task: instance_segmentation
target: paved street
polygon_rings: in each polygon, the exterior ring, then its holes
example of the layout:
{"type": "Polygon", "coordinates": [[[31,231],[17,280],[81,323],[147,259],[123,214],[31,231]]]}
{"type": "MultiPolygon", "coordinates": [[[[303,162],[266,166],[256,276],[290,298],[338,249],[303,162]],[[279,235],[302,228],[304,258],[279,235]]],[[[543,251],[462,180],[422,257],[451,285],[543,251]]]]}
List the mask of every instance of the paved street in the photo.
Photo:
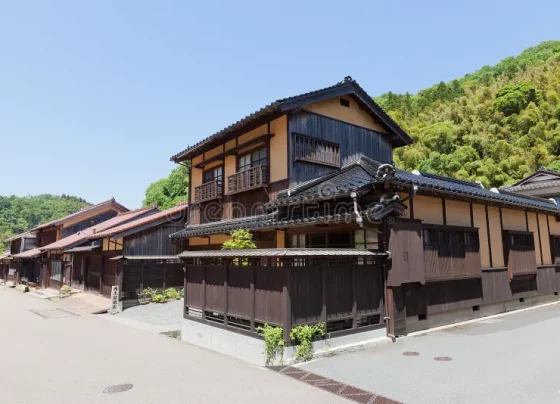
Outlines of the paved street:
{"type": "Polygon", "coordinates": [[[343,403],[350,402],[322,390],[269,371],[183,343],[178,340],[150,333],[90,315],[74,316],[63,311],[52,311],[59,307],[59,303],[25,295],[0,285],[0,402],[13,404],[18,403],[166,403],[212,404],[217,403],[343,403]],[[110,386],[125,383],[134,384],[131,390],[116,394],[104,394],[103,390],[110,386]]]}
{"type": "Polygon", "coordinates": [[[560,402],[560,372],[557,367],[560,360],[559,338],[560,334],[560,304],[486,320],[434,333],[399,339],[398,343],[369,350],[342,355],[309,363],[300,367],[308,371],[410,404],[461,403],[493,404],[506,403],[536,403],[543,404],[560,402]],[[435,361],[435,357],[446,357],[452,360],[435,361]]]}

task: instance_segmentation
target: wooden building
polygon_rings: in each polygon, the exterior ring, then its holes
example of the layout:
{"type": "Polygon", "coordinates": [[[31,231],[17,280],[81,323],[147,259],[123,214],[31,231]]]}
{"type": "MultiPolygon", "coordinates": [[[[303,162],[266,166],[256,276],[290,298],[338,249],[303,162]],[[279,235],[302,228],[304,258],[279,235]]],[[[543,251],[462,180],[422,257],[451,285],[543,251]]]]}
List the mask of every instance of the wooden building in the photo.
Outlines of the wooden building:
{"type": "Polygon", "coordinates": [[[45,280],[42,286],[59,288],[63,285],[68,285],[78,289],[103,294],[109,296],[115,277],[114,268],[109,259],[115,256],[115,252],[103,248],[102,243],[91,243],[90,237],[112,228],[158,213],[160,211],[155,207],[148,207],[132,211],[122,212],[109,219],[40,248],[48,256],[43,259],[48,263],[47,267],[54,269],[45,280]]]}
{"type": "Polygon", "coordinates": [[[37,236],[31,232],[26,232],[12,237],[4,241],[9,243],[9,256],[5,258],[8,268],[7,278],[14,283],[26,282],[37,283],[40,275],[40,263],[34,258],[38,256],[37,243],[37,236]],[[24,258],[29,256],[29,260],[24,258]]]}
{"type": "Polygon", "coordinates": [[[0,254],[0,278],[3,282],[7,282],[8,273],[9,271],[10,252],[11,251],[7,250],[0,254]]]}
{"type": "Polygon", "coordinates": [[[256,343],[255,326],[266,323],[283,327],[287,345],[291,326],[324,321],[331,346],[371,338],[382,332],[395,337],[412,331],[515,308],[556,297],[560,289],[557,260],[560,255],[560,210],[554,201],[483,187],[477,184],[420,172],[410,173],[393,167],[392,149],[411,144],[412,140],[351,77],[333,86],[285,99],[278,100],[172,157],[177,164],[190,164],[190,211],[188,227],[170,237],[175,240],[188,240],[188,249],[180,255],[186,264],[185,303],[182,338],[192,343],[262,363],[262,346],[256,343]],[[219,251],[232,230],[240,228],[252,231],[258,248],[248,253],[219,251]]]}
{"type": "MultiPolygon", "coordinates": [[[[185,249],[186,243],[181,240],[170,240],[170,235],[184,229],[188,214],[188,204],[184,203],[163,211],[99,232],[89,237],[96,245],[101,245],[103,254],[110,256],[107,263],[115,275],[113,284],[118,285],[121,293],[121,299],[125,308],[139,303],[139,295],[146,288],[161,290],[169,288],[183,289],[184,283],[184,274],[183,265],[177,255],[185,249]]],[[[75,253],[75,261],[82,253],[75,253]]]]}
{"type": "Polygon", "coordinates": [[[62,256],[58,254],[51,254],[42,248],[46,246],[94,225],[105,221],[116,216],[120,213],[129,211],[125,207],[118,203],[113,198],[106,201],[88,207],[62,218],[54,220],[36,227],[28,232],[9,239],[11,252],[10,275],[16,283],[23,281],[37,284],[42,287],[49,287],[52,278],[56,284],[63,276],[63,269],[62,256]]]}
{"type": "Polygon", "coordinates": [[[545,199],[553,199],[558,203],[560,203],[560,173],[556,171],[547,169],[544,167],[540,167],[536,172],[513,185],[500,188],[508,192],[513,192],[524,195],[535,196],[545,199]]]}

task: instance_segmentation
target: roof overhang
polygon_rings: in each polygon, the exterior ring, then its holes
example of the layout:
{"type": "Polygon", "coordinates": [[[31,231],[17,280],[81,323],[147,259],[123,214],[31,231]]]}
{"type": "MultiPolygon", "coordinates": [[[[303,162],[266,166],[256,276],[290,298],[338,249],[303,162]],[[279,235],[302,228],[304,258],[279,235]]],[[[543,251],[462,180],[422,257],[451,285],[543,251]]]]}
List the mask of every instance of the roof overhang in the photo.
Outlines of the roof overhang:
{"type": "Polygon", "coordinates": [[[234,250],[218,250],[196,251],[185,251],[179,254],[179,257],[183,259],[192,258],[271,258],[308,257],[314,257],[318,256],[325,257],[359,257],[388,256],[388,253],[369,250],[354,249],[348,248],[344,249],[314,248],[278,248],[276,249],[256,249],[234,250]]]}
{"type": "Polygon", "coordinates": [[[101,248],[101,246],[99,245],[90,245],[88,246],[83,246],[75,247],[62,251],[65,253],[72,253],[87,252],[95,250],[101,248]]]}
{"type": "Polygon", "coordinates": [[[346,77],[343,81],[332,86],[303,94],[276,101],[247,116],[235,123],[194,145],[171,157],[171,161],[177,163],[190,159],[204,150],[215,147],[240,135],[254,129],[291,111],[309,104],[340,96],[349,95],[355,98],[371,116],[375,118],[388,133],[387,135],[394,147],[398,147],[412,144],[413,140],[367,93],[357,82],[350,77],[346,77]]]}

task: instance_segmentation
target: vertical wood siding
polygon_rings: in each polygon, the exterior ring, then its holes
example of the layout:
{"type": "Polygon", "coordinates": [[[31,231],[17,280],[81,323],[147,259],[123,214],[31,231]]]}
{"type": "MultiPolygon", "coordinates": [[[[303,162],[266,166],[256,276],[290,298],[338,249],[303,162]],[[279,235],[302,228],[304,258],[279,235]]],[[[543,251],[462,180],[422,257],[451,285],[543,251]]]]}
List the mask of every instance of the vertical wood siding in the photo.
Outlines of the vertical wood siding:
{"type": "Polygon", "coordinates": [[[125,255],[135,256],[152,255],[175,255],[183,251],[181,244],[171,242],[169,235],[184,229],[184,221],[164,224],[158,226],[124,238],[123,250],[125,255]]]}
{"type": "MultiPolygon", "coordinates": [[[[303,110],[290,114],[288,127],[291,147],[293,147],[293,134],[298,134],[335,143],[340,144],[340,152],[341,164],[345,165],[357,160],[363,155],[379,161],[388,163],[392,162],[392,147],[386,139],[387,135],[367,129],[303,110]]],[[[290,150],[291,171],[290,186],[309,180],[336,170],[334,167],[298,161],[294,161],[293,151],[290,150]]]]}

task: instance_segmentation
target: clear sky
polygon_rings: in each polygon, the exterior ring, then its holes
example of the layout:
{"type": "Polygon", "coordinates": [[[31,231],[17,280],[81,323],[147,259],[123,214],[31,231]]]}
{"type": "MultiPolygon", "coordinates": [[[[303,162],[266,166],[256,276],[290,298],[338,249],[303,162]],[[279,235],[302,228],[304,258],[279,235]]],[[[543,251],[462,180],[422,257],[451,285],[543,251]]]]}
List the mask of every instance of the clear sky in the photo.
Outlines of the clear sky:
{"type": "Polygon", "coordinates": [[[130,208],[139,207],[148,184],[167,175],[173,167],[169,157],[276,99],[331,85],[351,74],[372,96],[387,92],[415,92],[442,80],[448,81],[519,52],[544,40],[560,39],[560,1],[475,0],[375,1],[195,1],[0,1],[0,195],[72,194],[94,203],[113,197],[130,208]]]}

